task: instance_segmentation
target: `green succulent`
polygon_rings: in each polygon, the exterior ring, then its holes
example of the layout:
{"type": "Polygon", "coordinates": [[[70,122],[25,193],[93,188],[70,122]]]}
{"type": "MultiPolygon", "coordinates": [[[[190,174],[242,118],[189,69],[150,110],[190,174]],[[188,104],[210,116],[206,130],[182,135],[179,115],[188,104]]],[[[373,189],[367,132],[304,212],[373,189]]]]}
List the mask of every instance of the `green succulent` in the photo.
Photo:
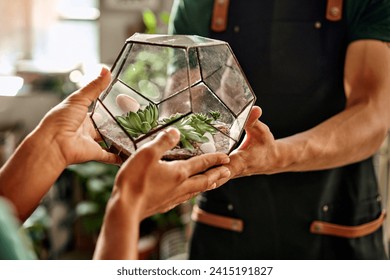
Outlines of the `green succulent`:
{"type": "Polygon", "coordinates": [[[156,105],[151,102],[145,109],[141,109],[136,112],[129,112],[124,116],[117,116],[116,118],[119,123],[126,131],[129,135],[135,138],[139,137],[140,135],[148,133],[151,129],[155,128],[158,124],[158,120],[159,114],[158,109],[156,105]]]}
{"type": "Polygon", "coordinates": [[[189,117],[190,121],[190,125],[195,128],[195,129],[199,134],[203,135],[207,132],[214,133],[215,131],[214,127],[211,125],[214,120],[213,118],[210,118],[206,115],[202,113],[198,113],[193,115],[192,115],[189,117]]]}
{"type": "Polygon", "coordinates": [[[209,113],[212,117],[214,120],[215,121],[216,121],[220,118],[221,114],[219,111],[210,111],[209,113]]]}
{"type": "MultiPolygon", "coordinates": [[[[208,117],[202,113],[198,113],[183,118],[179,121],[173,124],[180,132],[180,143],[182,147],[191,150],[195,149],[191,142],[204,143],[209,141],[209,139],[203,135],[207,132],[214,134],[216,129],[211,125],[214,119],[208,117]]],[[[168,124],[173,122],[178,119],[183,115],[180,114],[175,114],[168,118],[162,120],[163,124],[168,124]]]]}
{"type": "Polygon", "coordinates": [[[200,113],[192,114],[192,115],[181,118],[184,115],[177,113],[172,115],[168,118],[158,121],[159,113],[157,106],[151,102],[145,109],[127,113],[125,116],[117,116],[116,118],[119,123],[126,131],[129,135],[135,138],[147,133],[152,129],[160,125],[164,125],[174,123],[172,126],[177,128],[180,133],[180,146],[187,149],[191,150],[195,149],[192,143],[204,143],[210,140],[204,135],[207,131],[213,135],[216,131],[212,124],[215,121],[220,117],[220,113],[216,111],[211,111],[209,112],[212,117],[208,117],[206,114],[200,113]],[[180,118],[180,121],[174,122],[180,118]]]}

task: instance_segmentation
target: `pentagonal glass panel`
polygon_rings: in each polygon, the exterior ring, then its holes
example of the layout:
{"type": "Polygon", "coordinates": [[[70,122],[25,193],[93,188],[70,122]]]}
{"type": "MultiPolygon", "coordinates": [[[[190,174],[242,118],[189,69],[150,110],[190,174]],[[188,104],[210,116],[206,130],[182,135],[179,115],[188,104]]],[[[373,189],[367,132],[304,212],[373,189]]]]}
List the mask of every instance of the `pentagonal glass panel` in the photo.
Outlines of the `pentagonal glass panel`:
{"type": "MultiPolygon", "coordinates": [[[[217,131],[213,136],[214,143],[216,150],[216,152],[220,152],[225,153],[227,154],[231,152],[234,147],[235,147],[237,143],[238,142],[227,136],[230,133],[226,134],[221,132],[222,131],[217,131]]],[[[225,128],[224,126],[222,130],[226,129],[225,128]]],[[[205,151],[205,153],[208,153],[208,151],[205,151]]]]}
{"type": "Polygon", "coordinates": [[[126,43],[123,48],[120,54],[114,64],[112,68],[111,74],[113,78],[113,80],[115,80],[122,70],[122,68],[126,61],[126,59],[131,48],[132,44],[130,43],[126,43]]]}
{"type": "Polygon", "coordinates": [[[166,47],[134,43],[131,49],[119,78],[125,83],[148,99],[158,102],[182,90],[188,86],[188,75],[183,75],[180,80],[166,84],[170,79],[171,74],[168,68],[175,67],[187,67],[187,57],[184,49],[174,49],[166,47]]]}
{"type": "Polygon", "coordinates": [[[135,151],[135,147],[133,142],[113,118],[113,117],[99,101],[96,102],[93,114],[91,116],[99,132],[103,138],[106,144],[111,151],[117,153],[117,154],[122,153],[126,154],[127,156],[131,154],[135,151]]]}
{"type": "Polygon", "coordinates": [[[142,96],[118,80],[113,83],[111,88],[107,91],[102,101],[106,108],[110,111],[113,116],[119,116],[127,113],[130,111],[137,111],[141,108],[146,106],[151,102],[142,96]]]}
{"type": "Polygon", "coordinates": [[[189,114],[191,111],[191,102],[190,91],[191,90],[187,89],[167,99],[160,103],[159,108],[159,119],[164,118],[170,118],[172,115],[177,114],[183,114],[181,115],[189,114]]]}
{"type": "MultiPolygon", "coordinates": [[[[201,77],[198,58],[196,48],[190,48],[187,53],[188,55],[188,61],[177,61],[175,57],[173,60],[175,62],[168,67],[168,74],[169,72],[167,83],[166,91],[172,94],[176,94],[175,90],[182,90],[201,81],[201,77]]],[[[173,52],[176,53],[176,48],[173,52]]],[[[165,97],[169,97],[166,94],[165,97]]]]}
{"type": "Polygon", "coordinates": [[[198,49],[201,72],[203,80],[205,80],[216,72],[222,68],[226,66],[228,60],[231,55],[229,48],[226,44],[221,44],[223,45],[200,47],[198,49]]]}
{"type": "Polygon", "coordinates": [[[220,122],[225,123],[229,128],[235,119],[233,115],[230,111],[212,91],[205,85],[206,84],[201,83],[191,88],[192,110],[195,113],[201,113],[211,117],[213,112],[219,114],[217,120],[220,122]]]}
{"type": "Polygon", "coordinates": [[[224,53],[223,57],[226,59],[224,64],[219,65],[219,68],[214,71],[207,74],[204,78],[204,82],[215,94],[219,96],[226,105],[236,115],[243,110],[243,108],[249,104],[254,98],[254,97],[246,79],[230,50],[226,47],[224,49],[229,51],[224,53]]]}
{"type": "Polygon", "coordinates": [[[253,105],[253,103],[250,103],[238,116],[236,120],[233,123],[230,129],[230,137],[233,139],[237,141],[239,140],[246,122],[250,112],[253,105]]]}
{"type": "Polygon", "coordinates": [[[190,84],[191,86],[201,81],[201,75],[200,71],[199,62],[198,53],[196,48],[191,48],[188,50],[189,76],[190,84]]]}

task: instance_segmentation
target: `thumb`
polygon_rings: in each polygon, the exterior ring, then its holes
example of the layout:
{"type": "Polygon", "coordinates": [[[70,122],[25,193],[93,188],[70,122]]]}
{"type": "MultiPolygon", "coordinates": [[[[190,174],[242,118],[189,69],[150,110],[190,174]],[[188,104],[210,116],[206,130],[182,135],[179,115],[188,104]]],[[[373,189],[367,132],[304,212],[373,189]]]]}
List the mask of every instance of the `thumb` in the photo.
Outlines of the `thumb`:
{"type": "Polygon", "coordinates": [[[246,124],[245,126],[245,130],[246,134],[241,144],[238,148],[238,150],[247,149],[250,144],[252,138],[252,134],[256,134],[256,132],[259,128],[259,119],[262,113],[262,111],[260,107],[256,106],[254,106],[251,111],[246,124]]]}
{"type": "Polygon", "coordinates": [[[250,130],[250,128],[254,126],[262,114],[262,112],[261,108],[257,106],[253,106],[253,107],[249,115],[247,122],[245,126],[245,130],[250,130]]]}
{"type": "Polygon", "coordinates": [[[154,151],[152,156],[156,159],[161,159],[161,158],[165,152],[175,147],[180,139],[180,133],[176,128],[170,127],[169,128],[162,132],[160,132],[156,138],[144,146],[144,147],[148,147],[152,149],[154,151]]]}
{"type": "Polygon", "coordinates": [[[89,103],[84,105],[88,106],[106,89],[109,84],[111,80],[111,77],[110,72],[107,68],[103,67],[102,68],[100,74],[100,75],[84,87],[77,91],[69,97],[71,98],[69,99],[77,98],[77,99],[81,97],[81,98],[87,102],[89,103]]]}

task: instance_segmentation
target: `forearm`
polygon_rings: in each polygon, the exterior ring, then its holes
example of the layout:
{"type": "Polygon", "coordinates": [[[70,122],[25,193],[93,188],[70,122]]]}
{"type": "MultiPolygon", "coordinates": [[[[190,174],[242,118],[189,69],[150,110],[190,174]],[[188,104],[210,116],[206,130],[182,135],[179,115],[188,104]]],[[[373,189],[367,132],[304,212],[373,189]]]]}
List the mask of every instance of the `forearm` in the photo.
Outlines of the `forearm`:
{"type": "Polygon", "coordinates": [[[374,154],[383,142],[390,127],[390,51],[384,42],[369,40],[353,42],[349,47],[347,52],[344,79],[344,83],[347,100],[346,109],[328,120],[305,132],[278,141],[290,158],[285,162],[287,170],[296,171],[315,170],[340,166],[362,160],[374,154]],[[287,151],[291,148],[292,152],[287,151]]]}
{"type": "Polygon", "coordinates": [[[38,128],[24,139],[11,157],[0,170],[0,195],[6,197],[15,205],[19,218],[23,221],[29,216],[38,205],[42,198],[54,183],[66,166],[61,158],[60,159],[54,151],[55,149],[49,135],[42,129],[38,128]]]}
{"type": "Polygon", "coordinates": [[[374,154],[383,142],[386,136],[388,130],[388,126],[379,115],[378,111],[370,105],[364,104],[357,104],[350,107],[346,110],[313,128],[307,131],[285,138],[276,141],[284,160],[281,163],[279,172],[286,171],[303,171],[318,170],[336,167],[356,162],[364,159],[374,154]]]}
{"type": "Polygon", "coordinates": [[[113,260],[126,259],[138,259],[138,247],[140,219],[140,203],[130,203],[115,193],[114,192],[108,203],[103,223],[93,257],[95,259],[109,259],[113,260]]]}

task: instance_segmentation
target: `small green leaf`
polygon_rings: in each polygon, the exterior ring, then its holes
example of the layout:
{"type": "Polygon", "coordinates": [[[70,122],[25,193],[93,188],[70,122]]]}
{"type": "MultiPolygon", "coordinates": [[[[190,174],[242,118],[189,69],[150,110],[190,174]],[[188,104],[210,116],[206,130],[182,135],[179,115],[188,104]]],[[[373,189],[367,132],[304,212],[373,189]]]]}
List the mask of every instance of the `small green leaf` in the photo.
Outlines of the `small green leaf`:
{"type": "Polygon", "coordinates": [[[169,23],[170,14],[167,12],[161,12],[160,15],[160,19],[164,24],[168,25],[169,23]]]}
{"type": "Polygon", "coordinates": [[[147,122],[143,122],[141,126],[141,129],[144,134],[145,134],[151,130],[151,125],[147,122]]]}
{"type": "Polygon", "coordinates": [[[219,119],[221,115],[221,113],[217,111],[210,111],[209,113],[215,121],[219,119]]]}
{"type": "Polygon", "coordinates": [[[143,13],[143,21],[146,27],[147,33],[156,33],[157,24],[157,20],[155,14],[150,9],[146,9],[143,13]]]}

